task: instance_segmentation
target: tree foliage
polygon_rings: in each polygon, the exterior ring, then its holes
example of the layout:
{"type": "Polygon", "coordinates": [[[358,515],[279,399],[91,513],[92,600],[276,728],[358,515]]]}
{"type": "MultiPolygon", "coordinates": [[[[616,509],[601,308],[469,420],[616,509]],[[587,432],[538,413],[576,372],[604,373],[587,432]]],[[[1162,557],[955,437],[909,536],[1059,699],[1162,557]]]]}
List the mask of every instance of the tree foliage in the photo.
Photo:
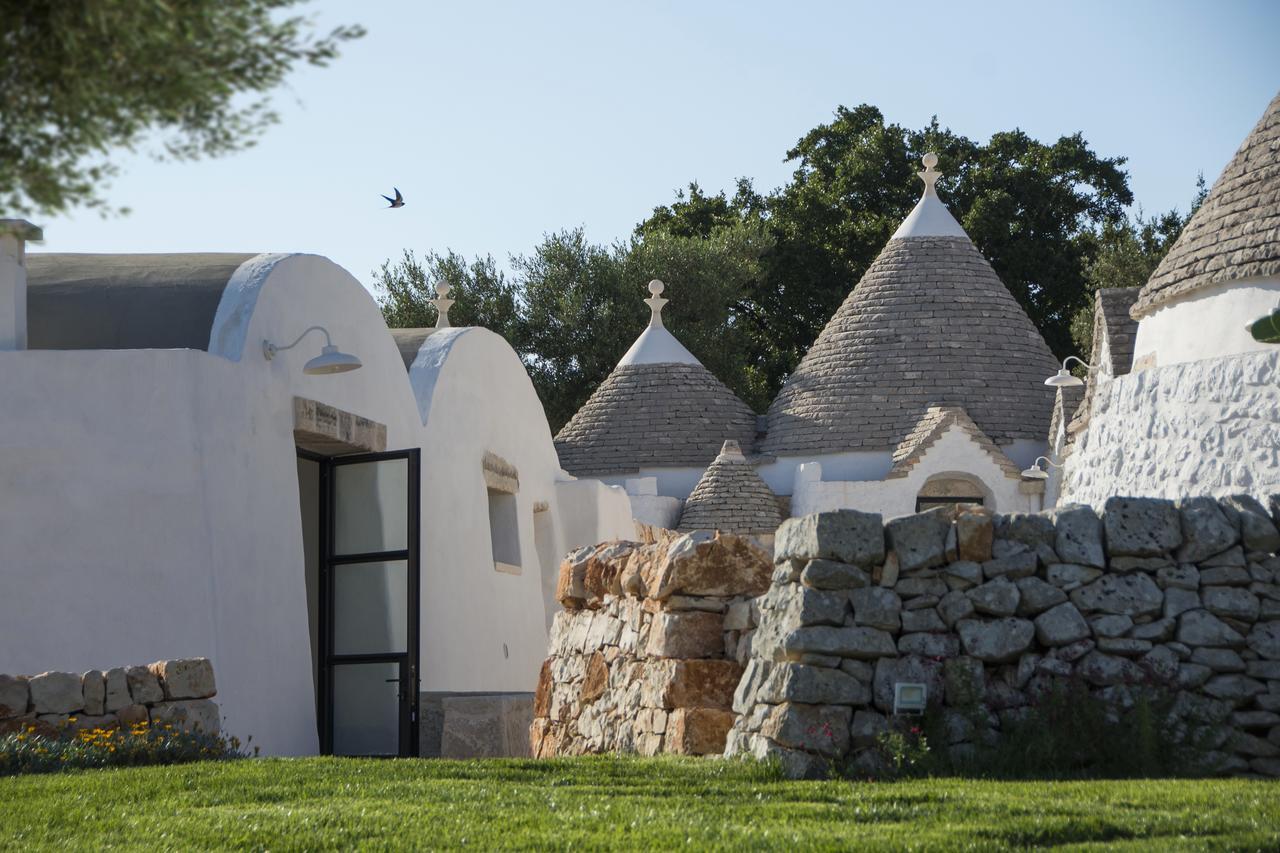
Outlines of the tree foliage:
{"type": "Polygon", "coordinates": [[[105,210],[104,183],[116,171],[106,156],[114,149],[131,150],[155,142],[157,155],[180,159],[220,155],[246,148],[276,118],[267,96],[297,63],[324,66],[337,56],[340,43],[364,34],[358,26],[343,26],[317,39],[306,18],[279,14],[300,0],[0,0],[0,173],[0,204],[11,214],[57,214],[77,205],[105,210]]]}

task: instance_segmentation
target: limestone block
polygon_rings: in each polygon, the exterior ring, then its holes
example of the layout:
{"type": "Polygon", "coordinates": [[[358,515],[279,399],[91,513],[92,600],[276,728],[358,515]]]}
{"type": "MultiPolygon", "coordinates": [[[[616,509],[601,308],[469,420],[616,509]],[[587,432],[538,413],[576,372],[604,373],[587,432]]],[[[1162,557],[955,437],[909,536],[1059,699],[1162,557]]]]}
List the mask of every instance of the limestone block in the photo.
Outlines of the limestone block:
{"type": "Polygon", "coordinates": [[[929,633],[938,633],[946,631],[947,626],[934,608],[929,607],[916,610],[904,610],[901,615],[903,633],[910,633],[924,632],[929,633]]]}
{"type": "Polygon", "coordinates": [[[1206,496],[1183,499],[1177,503],[1181,521],[1182,543],[1175,554],[1180,563],[1197,563],[1229,548],[1239,542],[1239,528],[1229,521],[1216,500],[1206,496]]]}
{"type": "Polygon", "coordinates": [[[816,559],[806,563],[800,577],[800,582],[806,586],[824,590],[846,590],[870,586],[871,577],[866,570],[849,564],[825,559],[816,559]]]}
{"type": "Polygon", "coordinates": [[[1090,620],[1092,630],[1095,636],[1102,638],[1120,637],[1128,633],[1134,624],[1133,619],[1124,615],[1108,615],[1096,617],[1090,620]]]}
{"type": "Polygon", "coordinates": [[[812,705],[788,702],[774,707],[766,718],[761,728],[761,734],[782,746],[834,758],[842,755],[848,750],[852,709],[847,706],[825,705],[812,705]]]}
{"type": "Polygon", "coordinates": [[[954,627],[955,623],[962,619],[968,618],[974,614],[975,608],[965,592],[958,590],[953,590],[941,599],[937,607],[938,613],[948,628],[954,627]]]}
{"type": "Polygon", "coordinates": [[[1200,572],[1194,565],[1185,563],[1158,569],[1157,574],[1157,584],[1164,589],[1177,588],[1190,591],[1197,591],[1200,585],[1200,572]]]}
{"type": "Polygon", "coordinates": [[[1104,504],[1103,523],[1108,551],[1111,556],[1157,556],[1173,551],[1182,543],[1181,520],[1178,509],[1172,501],[1154,498],[1112,497],[1104,504]]]}
{"type": "Polygon", "coordinates": [[[982,583],[984,578],[981,565],[976,562],[962,560],[950,563],[942,569],[943,577],[950,590],[965,590],[982,583]]]}
{"type": "Polygon", "coordinates": [[[777,761],[785,778],[796,780],[816,780],[825,778],[828,774],[828,765],[827,760],[809,752],[785,747],[762,735],[755,735],[752,740],[750,754],[760,760],[777,761]]]}
{"type": "Polygon", "coordinates": [[[1181,666],[1177,654],[1167,647],[1168,646],[1156,646],[1139,658],[1138,663],[1143,670],[1159,681],[1167,683],[1177,678],[1181,666]]]}
{"type": "Polygon", "coordinates": [[[747,630],[754,626],[755,622],[752,613],[752,599],[743,599],[732,603],[727,609],[723,625],[724,630],[747,630]]]}
{"type": "Polygon", "coordinates": [[[1102,569],[1106,567],[1106,556],[1104,548],[1102,522],[1092,508],[1085,506],[1068,506],[1058,509],[1054,514],[1055,537],[1053,543],[1055,551],[1064,563],[1102,569]]]}
{"type": "Polygon", "coordinates": [[[1248,648],[1266,660],[1280,660],[1280,621],[1271,621],[1257,623],[1249,633],[1247,641],[1248,648]]]}
{"type": "Polygon", "coordinates": [[[1020,598],[1017,607],[1017,614],[1026,617],[1032,617],[1067,600],[1067,594],[1057,587],[1035,576],[1018,579],[1015,584],[1020,594],[1020,598]]]}
{"type": "Polygon", "coordinates": [[[1247,551],[1274,553],[1280,550],[1280,532],[1267,510],[1260,502],[1250,495],[1240,494],[1224,498],[1220,502],[1224,508],[1229,508],[1237,513],[1244,546],[1247,551]]]}
{"type": "Polygon", "coordinates": [[[863,705],[871,700],[870,690],[859,680],[839,670],[793,663],[784,662],[771,665],[755,694],[756,701],[778,705],[789,702],[817,705],[863,705]]]}
{"type": "Polygon", "coordinates": [[[704,532],[683,535],[670,544],[660,564],[660,570],[652,582],[647,582],[649,597],[661,600],[676,594],[691,596],[711,596],[760,595],[769,589],[773,566],[768,553],[749,537],[704,532]]]}
{"type": "Polygon", "coordinates": [[[1213,697],[1237,706],[1266,691],[1266,686],[1261,682],[1243,675],[1235,674],[1224,674],[1211,677],[1202,688],[1203,692],[1213,697]]]}
{"type": "Polygon", "coordinates": [[[894,585],[893,590],[903,599],[924,596],[933,596],[939,598],[949,591],[945,581],[937,577],[915,576],[901,579],[894,585]]]}
{"type": "Polygon", "coordinates": [[[580,704],[585,705],[593,702],[605,693],[609,682],[609,670],[603,655],[599,651],[591,652],[587,665],[585,677],[579,686],[578,700],[580,704]]]}
{"type": "Polygon", "coordinates": [[[887,714],[893,711],[895,684],[901,682],[926,684],[927,700],[931,706],[941,705],[945,695],[944,662],[916,655],[910,655],[902,658],[883,658],[876,663],[873,685],[874,704],[877,709],[887,714]]]}
{"type": "Polygon", "coordinates": [[[680,658],[718,658],[723,656],[722,618],[716,613],[695,612],[661,612],[654,615],[650,628],[646,653],[653,657],[680,658]]]}
{"type": "Polygon", "coordinates": [[[744,677],[744,669],[733,660],[675,660],[667,659],[647,662],[645,667],[643,700],[646,706],[668,710],[683,707],[702,707],[728,710],[732,708],[736,688],[744,677]]]}
{"type": "Polygon", "coordinates": [[[1161,613],[1164,595],[1147,574],[1136,573],[1126,575],[1106,574],[1094,582],[1071,592],[1070,599],[1083,613],[1100,613],[1135,616],[1144,615],[1157,615],[1161,613]]]}
{"type": "Polygon", "coordinates": [[[687,755],[717,755],[725,753],[726,739],[735,719],[733,712],[714,708],[694,707],[690,708],[679,708],[673,711],[666,723],[664,742],[664,752],[687,755]]]}
{"type": "Polygon", "coordinates": [[[1163,607],[1163,614],[1165,618],[1175,618],[1186,611],[1201,608],[1200,594],[1196,591],[1172,587],[1165,590],[1165,599],[1163,607]]]}
{"type": "Polygon", "coordinates": [[[915,655],[938,659],[954,657],[960,654],[960,645],[959,640],[954,634],[932,633],[904,633],[898,640],[898,651],[900,655],[915,655]]]}
{"type": "Polygon", "coordinates": [[[1163,642],[1172,638],[1176,628],[1176,620],[1172,618],[1163,618],[1149,623],[1135,626],[1130,634],[1133,638],[1148,640],[1155,642],[1163,642]]]}
{"type": "Polygon", "coordinates": [[[1219,617],[1237,619],[1250,622],[1257,621],[1260,609],[1260,603],[1258,597],[1244,588],[1236,587],[1207,586],[1200,589],[1200,597],[1205,609],[1219,617]]]}
{"type": "Polygon", "coordinates": [[[799,518],[789,518],[780,526],[775,537],[774,563],[793,558],[805,560],[830,559],[868,569],[883,563],[885,556],[885,537],[882,517],[878,514],[865,513],[852,510],[840,510],[813,514],[799,518]]]}
{"type": "Polygon", "coordinates": [[[1122,657],[1105,654],[1099,651],[1092,651],[1077,664],[1076,671],[1090,683],[1101,686],[1138,683],[1146,677],[1143,669],[1134,662],[1122,657]]]}
{"type": "Polygon", "coordinates": [[[1001,663],[1013,661],[1029,648],[1035,636],[1035,627],[1031,621],[1015,618],[1006,618],[989,621],[963,620],[956,624],[966,654],[988,663],[1001,663]]]}
{"type": "Polygon", "coordinates": [[[154,704],[150,709],[150,720],[153,726],[170,725],[187,732],[198,730],[206,734],[215,735],[220,732],[220,715],[216,703],[208,699],[164,701],[154,704]]]}
{"type": "Polygon", "coordinates": [[[47,672],[30,678],[28,683],[32,708],[38,715],[67,714],[82,710],[85,706],[81,678],[73,673],[59,672],[47,672]]]}
{"type": "Polygon", "coordinates": [[[1096,580],[1102,574],[1101,570],[1075,564],[1058,563],[1049,565],[1046,570],[1046,578],[1049,583],[1063,589],[1073,589],[1096,580]]]}
{"type": "Polygon", "coordinates": [[[867,626],[889,631],[899,631],[902,602],[898,595],[891,590],[879,586],[853,590],[849,595],[853,608],[854,625],[867,626]]]}
{"type": "Polygon", "coordinates": [[[1129,572],[1133,571],[1154,572],[1173,565],[1172,560],[1165,556],[1155,557],[1121,556],[1115,556],[1110,559],[1109,569],[1114,572],[1129,572]]]}
{"type": "Polygon", "coordinates": [[[999,577],[1005,577],[1011,580],[1035,574],[1038,563],[1038,559],[1035,553],[1023,550],[996,557],[982,564],[983,573],[986,578],[991,579],[999,577]]]}
{"type": "Polygon", "coordinates": [[[101,716],[105,714],[105,685],[104,674],[97,670],[91,670],[84,673],[81,678],[84,701],[84,710],[86,715],[93,716],[101,716]]]}
{"type": "Polygon", "coordinates": [[[122,725],[135,725],[149,722],[148,710],[145,705],[135,704],[130,704],[119,708],[114,712],[116,717],[122,725]]]}
{"type": "Polygon", "coordinates": [[[789,628],[804,625],[842,625],[849,605],[849,595],[842,591],[827,591],[796,584],[774,586],[762,599],[761,606],[774,611],[774,618],[782,620],[789,628]]]}
{"type": "Polygon", "coordinates": [[[13,676],[0,674],[0,719],[23,717],[27,712],[30,695],[27,679],[13,676]]]}
{"type": "Polygon", "coordinates": [[[886,538],[889,546],[898,557],[899,571],[904,574],[941,565],[945,562],[946,542],[950,526],[950,522],[945,509],[940,507],[925,512],[893,519],[885,527],[886,538]]]}
{"type": "Polygon", "coordinates": [[[1064,602],[1037,616],[1034,623],[1037,639],[1043,646],[1064,646],[1090,637],[1090,627],[1076,607],[1069,602],[1064,602]]]}
{"type": "Polygon", "coordinates": [[[1210,567],[1207,561],[1201,564],[1200,577],[1200,585],[1205,586],[1248,586],[1253,580],[1247,570],[1241,566],[1228,566],[1210,567]]]}
{"type": "Polygon", "coordinates": [[[560,565],[557,583],[556,599],[565,609],[576,609],[584,606],[587,596],[585,582],[587,565],[595,550],[590,547],[584,547],[570,553],[560,565]]]}
{"type": "Polygon", "coordinates": [[[1238,673],[1246,671],[1245,663],[1238,653],[1230,649],[1204,647],[1200,647],[1193,650],[1190,663],[1203,665],[1219,673],[1238,673]]]}
{"type": "Polygon", "coordinates": [[[1179,615],[1177,637],[1178,641],[1193,646],[1241,647],[1246,639],[1238,632],[1224,623],[1217,617],[1205,610],[1191,610],[1179,615]]]}
{"type": "MultiPolygon", "coordinates": [[[[1203,568],[1220,568],[1243,569],[1247,564],[1242,547],[1234,546],[1224,551],[1199,561],[1199,565],[1203,568]]],[[[1239,571],[1228,573],[1237,576],[1248,575],[1239,571]]],[[[1220,583],[1220,581],[1203,580],[1204,583],[1220,583]]]]}
{"type": "Polygon", "coordinates": [[[955,528],[957,540],[957,553],[960,560],[981,563],[992,559],[992,546],[994,534],[993,515],[991,511],[983,508],[965,509],[956,515],[955,528]]]}
{"type": "Polygon", "coordinates": [[[783,640],[781,650],[784,657],[793,659],[804,654],[815,654],[869,660],[897,654],[896,645],[892,636],[885,631],[868,627],[847,627],[839,628],[823,626],[798,628],[786,634],[783,640]]]}
{"type": "Polygon", "coordinates": [[[1019,588],[1005,577],[998,577],[971,590],[967,594],[974,607],[979,613],[1001,617],[1012,616],[1017,610],[1020,598],[1019,588]]]}
{"type": "Polygon", "coordinates": [[[210,698],[216,694],[216,690],[212,665],[208,659],[202,657],[160,661],[151,664],[148,668],[159,680],[166,700],[210,698]]]}
{"type": "Polygon", "coordinates": [[[1149,641],[1136,639],[1128,637],[1104,637],[1097,639],[1097,650],[1104,653],[1129,657],[1138,657],[1144,655],[1153,649],[1153,644],[1149,641]]]}
{"type": "Polygon", "coordinates": [[[164,694],[157,677],[146,666],[130,666],[125,668],[125,672],[128,685],[134,703],[149,705],[164,699],[164,694]]]}

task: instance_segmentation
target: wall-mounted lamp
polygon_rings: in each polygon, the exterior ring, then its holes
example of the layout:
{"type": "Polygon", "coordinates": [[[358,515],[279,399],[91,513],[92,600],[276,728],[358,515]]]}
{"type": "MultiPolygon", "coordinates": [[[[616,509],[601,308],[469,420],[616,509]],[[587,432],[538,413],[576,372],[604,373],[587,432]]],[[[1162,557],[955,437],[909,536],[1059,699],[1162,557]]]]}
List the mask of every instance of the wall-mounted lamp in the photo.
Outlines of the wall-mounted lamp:
{"type": "Polygon", "coordinates": [[[1083,380],[1071,374],[1067,369],[1068,362],[1075,361],[1091,372],[1094,368],[1076,356],[1068,356],[1062,363],[1061,369],[1053,376],[1046,379],[1043,384],[1053,387],[1077,387],[1084,384],[1083,380]]]}
{"type": "Polygon", "coordinates": [[[903,714],[909,714],[916,715],[923,714],[926,709],[927,699],[927,685],[923,683],[914,683],[896,682],[894,686],[894,696],[893,711],[894,715],[903,714]]]}
{"type": "Polygon", "coordinates": [[[1044,456],[1037,457],[1032,466],[1022,471],[1021,476],[1025,478],[1039,480],[1045,480],[1049,477],[1049,473],[1045,469],[1041,468],[1039,463],[1042,461],[1048,466],[1054,468],[1060,468],[1061,466],[1044,456]]]}
{"type": "Polygon", "coordinates": [[[304,337],[313,331],[321,331],[325,337],[325,344],[322,348],[321,354],[307,361],[303,368],[304,373],[311,375],[321,375],[347,372],[360,368],[363,364],[356,356],[339,351],[332,343],[328,332],[324,327],[316,325],[308,328],[291,343],[285,346],[277,346],[264,339],[262,343],[263,354],[266,360],[271,361],[276,354],[293,348],[299,344],[304,337]]]}

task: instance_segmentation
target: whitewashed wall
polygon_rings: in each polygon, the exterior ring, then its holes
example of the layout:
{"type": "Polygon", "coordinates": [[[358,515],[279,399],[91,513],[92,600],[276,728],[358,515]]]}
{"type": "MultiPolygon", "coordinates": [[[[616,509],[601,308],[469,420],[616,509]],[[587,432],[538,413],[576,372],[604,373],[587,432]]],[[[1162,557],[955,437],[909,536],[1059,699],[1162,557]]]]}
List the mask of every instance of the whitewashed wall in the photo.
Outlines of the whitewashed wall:
{"type": "Polygon", "coordinates": [[[0,556],[4,585],[0,600],[0,671],[77,670],[184,656],[208,656],[214,663],[227,728],[277,755],[317,751],[292,403],[296,394],[387,424],[388,449],[422,447],[422,689],[426,691],[532,691],[545,645],[544,585],[550,555],[607,538],[632,536],[629,506],[622,491],[587,482],[561,507],[564,492],[549,429],[527,373],[505,340],[483,329],[456,330],[436,360],[414,365],[413,386],[373,299],[351,275],[322,257],[277,255],[254,258],[239,269],[218,311],[209,351],[0,351],[0,556]],[[493,571],[481,458],[488,449],[518,467],[522,575],[493,571]],[[344,375],[306,376],[301,365],[320,350],[320,335],[267,363],[260,352],[262,338],[286,343],[311,324],[326,325],[338,347],[361,357],[364,368],[344,375]],[[549,508],[552,543],[535,543],[533,505],[542,500],[549,508]],[[594,524],[580,520],[587,505],[594,524]]]}
{"type": "Polygon", "coordinates": [[[928,480],[935,477],[956,476],[975,478],[984,486],[986,505],[999,512],[1039,511],[1039,495],[1022,493],[1019,480],[1011,480],[999,465],[959,427],[954,425],[945,431],[904,478],[871,481],[823,480],[825,472],[822,463],[813,462],[800,466],[796,472],[792,498],[792,515],[797,517],[816,512],[840,509],[852,509],[880,513],[887,519],[914,513],[916,498],[928,480]]]}
{"type": "Polygon", "coordinates": [[[1262,498],[1280,491],[1280,347],[1269,351],[1184,363],[1138,371],[1112,379],[1101,379],[1094,390],[1094,406],[1088,427],[1067,460],[1065,482],[1060,500],[1101,506],[1112,495],[1150,496],[1171,498],[1204,494],[1220,496],[1244,492],[1262,498]]]}
{"type": "Polygon", "coordinates": [[[1274,346],[1255,341],[1247,329],[1250,324],[1280,307],[1280,278],[1269,277],[1239,280],[1194,292],[1189,295],[1169,301],[1140,321],[1134,347],[1134,367],[1161,366],[1237,354],[1267,351],[1274,346]]]}

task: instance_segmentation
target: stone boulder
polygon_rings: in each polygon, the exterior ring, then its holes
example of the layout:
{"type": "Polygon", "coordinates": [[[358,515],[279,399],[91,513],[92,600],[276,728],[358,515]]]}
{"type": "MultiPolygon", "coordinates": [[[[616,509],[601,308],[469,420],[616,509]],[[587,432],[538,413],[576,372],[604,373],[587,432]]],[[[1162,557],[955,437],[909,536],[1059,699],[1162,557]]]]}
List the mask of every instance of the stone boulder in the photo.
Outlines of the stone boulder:
{"type": "Polygon", "coordinates": [[[149,716],[152,726],[169,725],[187,732],[199,731],[211,735],[217,735],[220,731],[220,716],[216,703],[207,699],[195,699],[158,702],[150,708],[149,716]]]}
{"type": "Polygon", "coordinates": [[[681,536],[670,544],[653,580],[647,584],[649,597],[662,601],[674,595],[703,596],[761,595],[769,589],[772,566],[768,553],[748,537],[724,534],[700,532],[681,536]]]}
{"type": "Polygon", "coordinates": [[[839,670],[788,662],[772,663],[755,693],[755,701],[774,705],[792,702],[814,705],[865,705],[870,699],[870,690],[855,678],[839,670]]]}
{"type": "Polygon", "coordinates": [[[717,658],[723,656],[724,648],[722,617],[716,613],[699,611],[673,612],[664,611],[655,614],[650,626],[646,653],[652,657],[673,658],[717,658]]]}
{"type": "Polygon", "coordinates": [[[800,582],[806,586],[823,590],[847,590],[869,586],[871,582],[870,576],[866,570],[850,564],[824,559],[816,559],[808,562],[801,571],[800,582]]]}
{"type": "Polygon", "coordinates": [[[852,710],[848,706],[828,705],[814,705],[788,702],[773,707],[761,726],[760,733],[781,746],[835,758],[846,753],[849,745],[852,710]]]}
{"type": "Polygon", "coordinates": [[[960,560],[981,563],[992,559],[992,546],[994,535],[993,512],[984,508],[968,508],[958,513],[955,522],[958,556],[960,560]]]}
{"type": "Polygon", "coordinates": [[[1067,595],[1060,589],[1036,576],[1018,579],[1015,583],[1020,595],[1017,611],[1019,616],[1032,617],[1067,600],[1067,595]]]}
{"type": "Polygon", "coordinates": [[[83,710],[84,700],[81,677],[75,674],[63,672],[47,672],[30,678],[28,682],[32,707],[35,713],[42,715],[50,714],[63,715],[83,710]]]}
{"type": "Polygon", "coordinates": [[[1224,508],[1232,510],[1237,514],[1244,546],[1248,551],[1255,552],[1275,553],[1280,551],[1280,531],[1263,505],[1250,495],[1234,495],[1220,500],[1224,508]]]}
{"type": "Polygon", "coordinates": [[[941,565],[946,561],[946,547],[951,525],[946,509],[940,507],[928,511],[891,520],[885,527],[888,544],[898,558],[899,570],[903,574],[941,565]]]}
{"type": "Polygon", "coordinates": [[[84,710],[86,715],[93,716],[105,716],[105,684],[103,672],[96,670],[91,670],[84,673],[81,678],[84,701],[84,710]]]}
{"type": "Polygon", "coordinates": [[[106,671],[104,678],[105,689],[104,698],[104,708],[107,713],[113,713],[132,704],[133,700],[130,693],[125,668],[117,667],[106,671]]]}
{"type": "Polygon", "coordinates": [[[1055,647],[1068,645],[1091,636],[1090,627],[1076,607],[1069,602],[1064,602],[1037,616],[1034,623],[1037,638],[1041,644],[1055,647]]]}
{"type": "Polygon", "coordinates": [[[873,660],[883,657],[897,656],[896,644],[891,634],[878,629],[866,627],[841,627],[814,626],[798,628],[789,632],[783,637],[780,651],[784,659],[795,659],[807,654],[850,658],[862,660],[873,660]]]}
{"type": "Polygon", "coordinates": [[[1004,577],[998,577],[971,590],[967,594],[974,607],[979,613],[1001,617],[1011,616],[1016,612],[1020,599],[1020,592],[1016,585],[1004,577]]]}
{"type": "Polygon", "coordinates": [[[1182,542],[1181,519],[1177,508],[1172,501],[1153,498],[1112,497],[1104,504],[1103,523],[1108,551],[1111,557],[1122,556],[1157,556],[1174,551],[1182,542]]]}
{"type": "Polygon", "coordinates": [[[736,718],[732,711],[701,707],[686,707],[673,710],[667,722],[663,749],[670,753],[684,755],[719,755],[724,752],[727,736],[736,718]]]}
{"type": "Polygon", "coordinates": [[[848,510],[839,510],[786,519],[778,529],[774,541],[774,561],[828,559],[865,568],[872,568],[884,562],[885,546],[883,521],[881,515],[848,510]]]}
{"type": "Polygon", "coordinates": [[[900,612],[902,608],[901,598],[893,591],[879,586],[853,590],[849,595],[853,609],[854,624],[897,632],[900,627],[900,612]]]}
{"type": "Polygon", "coordinates": [[[207,658],[188,658],[155,662],[147,668],[159,679],[165,700],[210,698],[216,694],[216,689],[212,664],[207,658]]]}
{"type": "Polygon", "coordinates": [[[1255,624],[1247,637],[1247,644],[1250,649],[1262,658],[1273,661],[1280,660],[1280,621],[1269,621],[1255,624]]]}
{"type": "Polygon", "coordinates": [[[965,653],[986,663],[1001,663],[1012,662],[1029,649],[1036,633],[1034,624],[1028,620],[1016,618],[1006,618],[989,621],[963,620],[956,624],[965,653]]]}
{"type": "Polygon", "coordinates": [[[1205,609],[1217,616],[1251,622],[1257,621],[1260,611],[1260,602],[1257,596],[1244,587],[1205,587],[1200,590],[1200,597],[1205,609]]]}
{"type": "Polygon", "coordinates": [[[1054,542],[1054,550],[1064,563],[1101,569],[1106,567],[1102,521],[1089,506],[1068,506],[1057,510],[1054,514],[1056,532],[1054,542]]]}
{"type": "Polygon", "coordinates": [[[1180,563],[1196,563],[1228,549],[1239,541],[1239,531],[1237,525],[1228,520],[1217,500],[1206,496],[1183,499],[1178,503],[1181,525],[1182,543],[1175,554],[1180,563]]]}
{"type": "Polygon", "coordinates": [[[0,719],[20,717],[26,715],[29,702],[30,693],[27,679],[7,675],[0,675],[0,719]]]}
{"type": "Polygon", "coordinates": [[[731,709],[735,690],[743,676],[743,668],[733,660],[677,660],[667,659],[649,662],[645,667],[644,686],[644,699],[647,706],[669,710],[681,707],[698,707],[731,709]]]}
{"type": "Polygon", "coordinates": [[[1245,638],[1238,632],[1207,611],[1196,609],[1182,613],[1178,619],[1177,641],[1192,646],[1241,647],[1245,642],[1245,638]]]}
{"type": "Polygon", "coordinates": [[[819,590],[796,584],[775,585],[761,598],[761,607],[766,610],[773,611],[775,619],[781,620],[781,624],[792,627],[804,625],[842,625],[849,606],[849,595],[843,592],[819,590]]]}
{"type": "Polygon", "coordinates": [[[1092,583],[1071,592],[1070,599],[1082,612],[1089,613],[1095,612],[1133,616],[1160,615],[1163,603],[1163,593],[1151,578],[1143,572],[1123,575],[1107,574],[1092,583]]]}

